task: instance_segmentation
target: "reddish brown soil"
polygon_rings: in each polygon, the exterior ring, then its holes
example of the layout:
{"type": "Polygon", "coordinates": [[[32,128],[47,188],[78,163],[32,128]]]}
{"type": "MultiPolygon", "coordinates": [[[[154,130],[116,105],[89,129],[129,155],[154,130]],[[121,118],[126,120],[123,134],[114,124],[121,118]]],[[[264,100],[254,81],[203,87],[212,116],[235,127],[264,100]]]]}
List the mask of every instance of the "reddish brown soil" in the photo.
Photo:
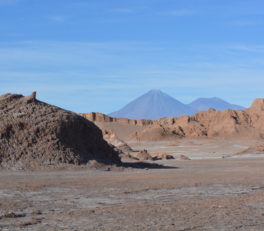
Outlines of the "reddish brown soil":
{"type": "Polygon", "coordinates": [[[252,158],[250,159],[227,159],[178,161],[168,160],[163,164],[176,168],[144,169],[112,169],[112,171],[104,171],[84,169],[80,170],[47,171],[29,172],[13,172],[1,171],[0,192],[0,230],[7,230],[130,230],[180,230],[226,230],[230,231],[237,230],[263,230],[264,224],[264,158],[252,158]]]}

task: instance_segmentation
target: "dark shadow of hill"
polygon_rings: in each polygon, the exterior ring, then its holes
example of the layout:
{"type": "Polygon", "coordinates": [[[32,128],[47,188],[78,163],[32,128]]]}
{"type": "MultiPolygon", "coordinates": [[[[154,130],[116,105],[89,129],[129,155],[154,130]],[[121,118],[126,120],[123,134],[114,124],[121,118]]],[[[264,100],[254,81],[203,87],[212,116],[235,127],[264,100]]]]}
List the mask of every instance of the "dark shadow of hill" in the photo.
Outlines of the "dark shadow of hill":
{"type": "Polygon", "coordinates": [[[123,162],[121,166],[127,168],[144,169],[178,169],[179,167],[172,166],[168,166],[159,164],[152,163],[138,162],[123,162]]]}

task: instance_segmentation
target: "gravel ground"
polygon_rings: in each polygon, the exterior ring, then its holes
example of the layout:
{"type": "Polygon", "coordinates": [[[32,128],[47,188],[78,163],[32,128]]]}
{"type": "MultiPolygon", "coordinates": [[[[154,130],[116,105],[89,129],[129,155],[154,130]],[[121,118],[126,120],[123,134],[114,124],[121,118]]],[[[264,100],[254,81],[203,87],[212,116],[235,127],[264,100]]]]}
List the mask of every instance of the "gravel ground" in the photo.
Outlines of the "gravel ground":
{"type": "Polygon", "coordinates": [[[235,159],[219,159],[180,161],[175,160],[161,161],[162,164],[171,168],[126,168],[114,168],[109,171],[85,169],[73,169],[20,172],[2,170],[0,185],[0,230],[116,230],[229,230],[263,230],[264,224],[264,158],[237,158],[235,159]]]}

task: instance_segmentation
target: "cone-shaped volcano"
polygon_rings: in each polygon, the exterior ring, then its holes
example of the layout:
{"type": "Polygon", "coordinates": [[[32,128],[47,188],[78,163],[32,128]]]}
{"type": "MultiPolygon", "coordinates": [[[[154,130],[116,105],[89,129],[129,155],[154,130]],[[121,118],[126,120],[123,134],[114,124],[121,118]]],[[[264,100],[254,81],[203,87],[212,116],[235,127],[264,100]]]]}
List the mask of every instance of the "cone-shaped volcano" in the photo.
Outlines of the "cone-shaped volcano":
{"type": "Polygon", "coordinates": [[[197,112],[196,110],[184,104],[159,90],[151,90],[128,104],[124,107],[118,111],[111,113],[110,116],[115,117],[120,117],[134,119],[157,119],[163,117],[174,117],[184,115],[191,115],[197,112]]]}

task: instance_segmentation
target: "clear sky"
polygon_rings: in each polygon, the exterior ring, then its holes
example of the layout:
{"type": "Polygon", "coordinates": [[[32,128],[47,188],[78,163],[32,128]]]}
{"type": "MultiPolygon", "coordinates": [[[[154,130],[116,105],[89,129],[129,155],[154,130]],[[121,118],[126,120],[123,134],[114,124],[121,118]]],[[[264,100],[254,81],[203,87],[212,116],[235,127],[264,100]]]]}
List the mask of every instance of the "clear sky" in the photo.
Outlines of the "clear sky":
{"type": "Polygon", "coordinates": [[[264,0],[258,0],[0,0],[0,95],[8,92],[15,93],[29,94],[36,89],[38,98],[49,103],[78,112],[96,111],[109,113],[118,109],[130,101],[151,89],[160,89],[184,103],[188,103],[198,97],[220,97],[232,103],[248,106],[254,98],[264,97],[264,0]]]}

